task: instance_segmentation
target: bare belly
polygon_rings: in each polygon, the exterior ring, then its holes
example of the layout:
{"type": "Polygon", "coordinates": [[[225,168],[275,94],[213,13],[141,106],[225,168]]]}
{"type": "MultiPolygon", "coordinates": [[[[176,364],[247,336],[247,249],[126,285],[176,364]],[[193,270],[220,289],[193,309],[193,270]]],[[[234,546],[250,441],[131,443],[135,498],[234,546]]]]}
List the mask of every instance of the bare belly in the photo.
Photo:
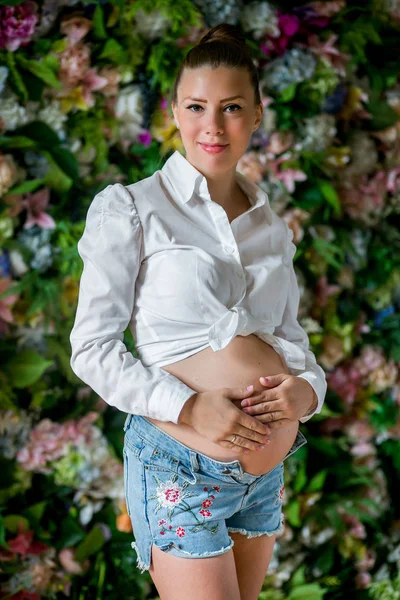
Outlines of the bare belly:
{"type": "MultiPolygon", "coordinates": [[[[259,382],[259,377],[288,372],[287,368],[279,354],[269,345],[252,333],[247,336],[237,336],[222,350],[215,352],[209,347],[183,360],[161,367],[178,378],[197,392],[201,392],[224,387],[246,387],[253,383],[255,391],[267,389],[259,382]]],[[[216,460],[229,462],[238,459],[244,471],[256,475],[269,472],[284,458],[292,446],[297,434],[299,422],[291,422],[287,425],[271,430],[270,443],[260,450],[252,450],[246,455],[237,450],[224,448],[204,437],[191,427],[185,424],[177,424],[146,417],[153,424],[187,446],[216,460]]]]}

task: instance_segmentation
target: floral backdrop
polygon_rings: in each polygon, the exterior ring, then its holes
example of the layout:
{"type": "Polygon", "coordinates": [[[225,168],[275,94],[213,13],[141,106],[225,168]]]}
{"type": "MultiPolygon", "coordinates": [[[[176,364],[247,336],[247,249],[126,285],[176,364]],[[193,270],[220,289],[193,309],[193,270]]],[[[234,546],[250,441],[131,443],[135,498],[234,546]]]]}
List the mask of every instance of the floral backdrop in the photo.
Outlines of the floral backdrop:
{"type": "MultiPolygon", "coordinates": [[[[95,194],[112,182],[128,184],[153,174],[175,150],[184,151],[170,108],[170,90],[182,57],[207,29],[223,21],[242,27],[260,76],[264,118],[237,168],[267,192],[272,207],[292,228],[296,245],[295,266],[301,293],[299,320],[309,335],[311,346],[327,374],[328,390],[322,413],[302,426],[309,443],[286,461],[284,507],[286,529],[277,541],[259,600],[400,599],[400,515],[398,497],[400,454],[400,0],[337,0],[306,3],[233,0],[113,0],[109,1],[47,0],[43,2],[0,0],[0,487],[0,598],[37,600],[41,598],[102,599],[136,599],[159,597],[148,573],[140,574],[131,545],[132,531],[124,500],[122,454],[124,414],[110,407],[71,372],[69,335],[75,314],[82,265],[76,246],[83,231],[87,209],[95,194]]],[[[134,354],[135,343],[127,330],[124,342],[134,354]]]]}

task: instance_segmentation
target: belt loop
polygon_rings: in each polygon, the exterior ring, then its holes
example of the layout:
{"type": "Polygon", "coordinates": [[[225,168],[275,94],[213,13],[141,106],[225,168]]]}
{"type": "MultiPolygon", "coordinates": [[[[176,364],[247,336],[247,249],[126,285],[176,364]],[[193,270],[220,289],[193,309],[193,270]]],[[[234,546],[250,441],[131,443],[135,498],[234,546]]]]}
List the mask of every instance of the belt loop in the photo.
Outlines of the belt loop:
{"type": "Polygon", "coordinates": [[[191,450],[190,453],[190,458],[191,466],[194,471],[198,471],[199,469],[199,465],[196,452],[191,450]]]}
{"type": "Polygon", "coordinates": [[[125,421],[123,428],[125,432],[126,432],[129,427],[131,420],[133,415],[129,413],[126,418],[125,421]]]}

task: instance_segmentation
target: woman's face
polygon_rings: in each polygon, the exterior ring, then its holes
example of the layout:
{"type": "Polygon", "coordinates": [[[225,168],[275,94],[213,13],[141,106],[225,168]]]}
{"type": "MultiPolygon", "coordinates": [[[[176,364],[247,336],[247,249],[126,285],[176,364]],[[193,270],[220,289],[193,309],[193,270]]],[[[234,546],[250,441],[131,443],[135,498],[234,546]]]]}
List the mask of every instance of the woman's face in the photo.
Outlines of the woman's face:
{"type": "Polygon", "coordinates": [[[186,151],[186,157],[192,164],[197,165],[203,173],[216,174],[236,168],[237,162],[247,150],[252,134],[258,127],[262,119],[263,105],[254,106],[254,93],[248,72],[243,69],[229,69],[222,67],[213,70],[208,67],[193,69],[184,69],[178,89],[178,105],[171,104],[175,120],[180,130],[183,145],[186,151]],[[199,143],[220,144],[227,144],[225,151],[218,153],[207,153],[199,143]]]}

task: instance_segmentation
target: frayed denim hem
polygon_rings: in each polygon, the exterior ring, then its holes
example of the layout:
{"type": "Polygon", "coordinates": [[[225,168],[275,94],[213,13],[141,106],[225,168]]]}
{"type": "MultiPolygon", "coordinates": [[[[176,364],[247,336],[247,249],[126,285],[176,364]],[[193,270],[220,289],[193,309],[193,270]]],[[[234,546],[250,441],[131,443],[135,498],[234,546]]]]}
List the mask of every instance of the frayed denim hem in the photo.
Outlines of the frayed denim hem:
{"type": "Polygon", "coordinates": [[[137,556],[137,567],[140,571],[142,575],[146,570],[150,569],[150,565],[146,566],[144,562],[142,560],[139,554],[139,551],[136,543],[134,542],[132,542],[131,544],[132,550],[133,548],[136,552],[137,556]]]}
{"type": "Polygon", "coordinates": [[[230,532],[235,533],[239,533],[248,537],[246,538],[260,537],[258,536],[266,535],[270,536],[282,533],[284,530],[284,515],[285,514],[281,513],[280,524],[276,530],[270,532],[262,531],[264,532],[247,531],[243,528],[239,528],[227,527],[228,533],[230,532]]]}

